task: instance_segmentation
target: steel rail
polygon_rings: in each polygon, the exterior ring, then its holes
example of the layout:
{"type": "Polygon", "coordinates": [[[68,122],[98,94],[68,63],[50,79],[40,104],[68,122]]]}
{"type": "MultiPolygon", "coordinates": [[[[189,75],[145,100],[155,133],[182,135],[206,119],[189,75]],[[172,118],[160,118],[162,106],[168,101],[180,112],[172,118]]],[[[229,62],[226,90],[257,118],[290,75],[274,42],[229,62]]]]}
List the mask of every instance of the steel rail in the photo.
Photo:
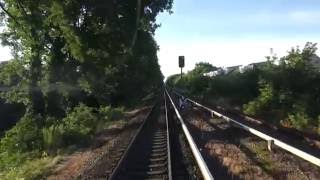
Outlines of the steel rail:
{"type": "Polygon", "coordinates": [[[172,99],[166,89],[165,90],[165,91],[170,100],[173,107],[179,120],[181,124],[182,128],[187,140],[190,147],[193,155],[196,160],[197,163],[202,174],[204,179],[207,180],[212,180],[214,179],[205,162],[202,156],[189,131],[174,103],[172,99]]]}
{"type": "MultiPolygon", "coordinates": [[[[225,120],[229,122],[231,122],[237,125],[241,128],[265,140],[269,142],[271,142],[281,148],[299,157],[316,165],[320,167],[320,159],[299,149],[288,144],[264,133],[248,126],[233,119],[226,116],[203,105],[202,105],[195,101],[189,98],[186,98],[187,100],[196,105],[205,109],[210,112],[214,115],[224,119],[225,120]]],[[[174,93],[179,96],[184,97],[186,96],[184,96],[173,90],[174,93]]]]}
{"type": "Polygon", "coordinates": [[[166,96],[166,95],[164,91],[164,102],[165,112],[165,116],[167,128],[167,148],[168,156],[167,154],[168,162],[168,180],[172,180],[172,173],[171,158],[170,140],[169,124],[168,117],[167,105],[166,96]]]}

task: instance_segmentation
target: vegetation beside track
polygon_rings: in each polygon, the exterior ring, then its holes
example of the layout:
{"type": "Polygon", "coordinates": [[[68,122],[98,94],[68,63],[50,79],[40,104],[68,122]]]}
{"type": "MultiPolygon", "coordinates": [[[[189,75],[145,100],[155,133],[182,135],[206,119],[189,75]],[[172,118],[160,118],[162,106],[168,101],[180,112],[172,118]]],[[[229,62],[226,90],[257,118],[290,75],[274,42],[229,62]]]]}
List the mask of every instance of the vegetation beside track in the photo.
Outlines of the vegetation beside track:
{"type": "Polygon", "coordinates": [[[208,63],[198,63],[194,69],[183,75],[182,79],[177,75],[170,76],[167,80],[167,85],[182,90],[187,95],[196,97],[204,102],[211,104],[239,110],[246,114],[260,118],[273,125],[297,129],[306,132],[320,135],[320,70],[318,66],[311,64],[317,49],[315,44],[311,43],[307,43],[303,49],[297,48],[292,48],[286,56],[280,58],[275,56],[271,57],[266,57],[266,62],[260,65],[242,72],[238,70],[211,77],[202,75],[218,68],[208,63]]]}

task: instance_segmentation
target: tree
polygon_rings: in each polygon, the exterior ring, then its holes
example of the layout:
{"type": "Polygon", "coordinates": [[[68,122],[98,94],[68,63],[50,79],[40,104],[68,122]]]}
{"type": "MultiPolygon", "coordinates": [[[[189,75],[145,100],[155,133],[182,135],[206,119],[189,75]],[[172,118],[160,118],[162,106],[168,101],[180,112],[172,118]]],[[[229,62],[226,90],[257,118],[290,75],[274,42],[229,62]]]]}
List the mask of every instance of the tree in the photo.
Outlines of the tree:
{"type": "Polygon", "coordinates": [[[153,38],[154,32],[159,25],[156,24],[156,16],[165,10],[170,11],[172,4],[172,0],[163,0],[157,1],[141,0],[126,2],[119,2],[96,0],[90,1],[80,0],[82,1],[68,0],[64,1],[52,0],[23,1],[5,0],[1,5],[3,12],[3,23],[7,26],[6,31],[1,34],[3,44],[11,46],[17,60],[26,62],[28,77],[26,81],[28,85],[27,91],[29,102],[27,109],[35,114],[64,116],[64,111],[68,106],[72,107],[82,102],[92,106],[98,106],[102,104],[117,104],[118,97],[129,98],[123,94],[137,92],[146,93],[152,87],[159,85],[162,78],[156,55],[158,47],[153,38]],[[137,87],[133,92],[128,89],[137,87]],[[127,86],[130,82],[133,87],[127,86]],[[140,90],[144,86],[144,91],[140,90]]]}
{"type": "Polygon", "coordinates": [[[214,66],[207,62],[198,62],[200,63],[196,63],[195,67],[192,71],[192,73],[200,75],[204,75],[202,74],[206,73],[217,70],[217,67],[214,66]]]}

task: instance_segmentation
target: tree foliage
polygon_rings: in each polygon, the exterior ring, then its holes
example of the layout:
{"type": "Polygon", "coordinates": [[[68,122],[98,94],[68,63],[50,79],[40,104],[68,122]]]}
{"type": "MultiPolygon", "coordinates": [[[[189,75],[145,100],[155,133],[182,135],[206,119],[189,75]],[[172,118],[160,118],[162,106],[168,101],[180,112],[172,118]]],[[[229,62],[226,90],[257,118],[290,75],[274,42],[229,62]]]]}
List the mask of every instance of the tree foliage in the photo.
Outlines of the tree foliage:
{"type": "Polygon", "coordinates": [[[67,106],[73,106],[81,102],[93,105],[117,103],[120,98],[125,99],[133,92],[132,96],[139,96],[146,93],[155,82],[159,82],[162,78],[156,57],[157,45],[153,38],[154,31],[158,26],[155,21],[158,13],[170,9],[172,4],[171,0],[151,1],[143,0],[123,2],[104,1],[100,0],[88,1],[77,1],[71,0],[61,1],[53,0],[45,1],[39,0],[35,1],[7,0],[1,5],[8,11],[5,21],[7,28],[1,35],[3,44],[11,46],[17,60],[25,63],[26,81],[27,87],[22,89],[27,99],[25,103],[29,109],[35,113],[57,115],[62,116],[67,106]],[[142,91],[127,90],[143,86],[142,91]]]}

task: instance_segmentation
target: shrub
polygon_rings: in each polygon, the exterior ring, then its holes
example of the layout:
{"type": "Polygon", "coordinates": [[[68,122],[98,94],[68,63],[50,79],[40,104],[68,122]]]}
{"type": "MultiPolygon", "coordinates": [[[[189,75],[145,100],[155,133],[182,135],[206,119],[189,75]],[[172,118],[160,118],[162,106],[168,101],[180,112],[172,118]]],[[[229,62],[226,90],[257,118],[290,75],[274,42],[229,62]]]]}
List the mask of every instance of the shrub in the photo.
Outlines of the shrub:
{"type": "Polygon", "coordinates": [[[70,145],[78,144],[83,145],[87,143],[92,137],[95,133],[103,129],[108,126],[111,121],[119,120],[123,118],[123,108],[113,108],[110,106],[100,107],[97,112],[96,108],[89,107],[83,104],[80,104],[67,113],[67,116],[60,121],[56,121],[56,123],[42,129],[44,148],[49,151],[53,152],[59,148],[70,145]]]}
{"type": "Polygon", "coordinates": [[[261,112],[266,110],[267,106],[271,104],[274,99],[275,99],[274,92],[273,88],[271,84],[265,82],[265,81],[262,80],[258,83],[260,83],[260,90],[259,88],[260,94],[255,100],[251,101],[247,104],[243,105],[244,112],[247,114],[252,115],[256,115],[261,113],[261,112]]]}
{"type": "Polygon", "coordinates": [[[57,150],[58,148],[62,147],[63,143],[63,136],[65,132],[63,125],[52,125],[48,127],[44,127],[42,130],[44,147],[46,150],[53,151],[57,150]]]}
{"type": "Polygon", "coordinates": [[[295,112],[293,113],[288,115],[289,122],[291,123],[293,127],[298,129],[301,130],[302,130],[308,127],[309,123],[310,121],[311,123],[311,118],[304,112],[295,112]]]}
{"type": "Polygon", "coordinates": [[[123,111],[124,109],[122,107],[118,108],[113,108],[110,106],[106,106],[104,107],[100,107],[99,110],[99,115],[101,119],[101,120],[106,121],[111,121],[118,120],[123,118],[123,111]]]}
{"type": "Polygon", "coordinates": [[[80,105],[76,107],[70,112],[67,115],[62,121],[63,125],[63,141],[68,145],[80,143],[86,143],[91,137],[95,131],[96,126],[97,122],[97,114],[94,113],[94,108],[86,106],[87,105],[81,104],[80,105]]]}
{"type": "Polygon", "coordinates": [[[110,106],[99,107],[99,116],[98,123],[96,128],[96,132],[98,132],[109,126],[111,122],[118,121],[122,119],[123,119],[124,115],[123,111],[125,110],[122,107],[118,108],[113,108],[110,106]]]}
{"type": "Polygon", "coordinates": [[[36,149],[41,149],[42,147],[42,140],[41,135],[42,133],[38,126],[38,122],[42,120],[40,115],[34,116],[28,113],[21,118],[21,120],[14,127],[6,132],[4,137],[1,140],[0,144],[0,148],[1,152],[24,152],[36,149]]]}

